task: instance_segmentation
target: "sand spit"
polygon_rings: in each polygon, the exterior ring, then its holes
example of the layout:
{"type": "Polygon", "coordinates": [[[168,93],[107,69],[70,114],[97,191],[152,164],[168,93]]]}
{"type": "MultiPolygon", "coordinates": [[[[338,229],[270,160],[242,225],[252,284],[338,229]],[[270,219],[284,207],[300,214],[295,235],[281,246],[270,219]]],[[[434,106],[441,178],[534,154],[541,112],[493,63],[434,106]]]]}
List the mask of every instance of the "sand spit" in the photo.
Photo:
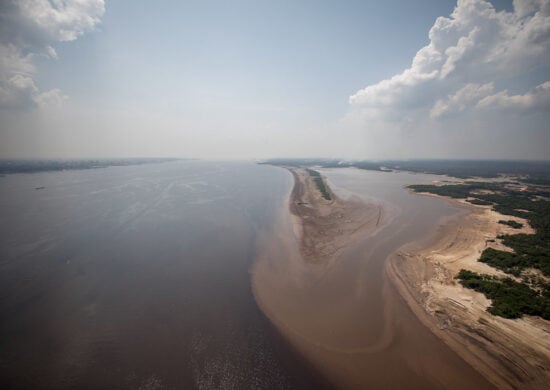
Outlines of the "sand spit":
{"type": "Polygon", "coordinates": [[[486,247],[507,250],[496,237],[501,234],[530,233],[534,232],[526,221],[516,217],[504,216],[494,211],[488,206],[475,206],[460,200],[448,200],[467,209],[468,213],[441,226],[437,234],[427,246],[409,245],[402,248],[387,263],[387,272],[421,320],[459,354],[500,388],[547,389],[550,382],[550,323],[538,317],[528,317],[512,320],[490,315],[485,311],[491,302],[482,294],[462,287],[454,278],[460,269],[466,269],[481,273],[504,276],[504,273],[478,261],[481,253],[486,247]],[[523,224],[523,228],[519,230],[497,223],[503,220],[513,219],[523,224]]]}
{"type": "Polygon", "coordinates": [[[291,196],[290,210],[294,233],[300,243],[299,247],[302,257],[305,261],[327,265],[332,260],[336,259],[339,252],[355,241],[359,235],[368,235],[381,226],[383,209],[381,205],[366,204],[359,199],[354,198],[344,201],[340,199],[331,191],[330,187],[326,187],[331,196],[331,200],[324,199],[306,170],[294,169],[290,171],[294,177],[295,183],[291,196]]]}
{"type": "Polygon", "coordinates": [[[290,169],[294,177],[294,188],[275,232],[261,239],[258,258],[252,270],[252,284],[255,297],[262,310],[294,347],[305,357],[336,387],[349,389],[386,388],[428,389],[433,388],[493,388],[491,384],[420,322],[388,278],[385,267],[388,254],[396,250],[394,236],[384,231],[392,219],[387,210],[375,203],[368,204],[359,199],[339,199],[331,193],[332,201],[323,199],[308,173],[301,169],[290,169]]]}

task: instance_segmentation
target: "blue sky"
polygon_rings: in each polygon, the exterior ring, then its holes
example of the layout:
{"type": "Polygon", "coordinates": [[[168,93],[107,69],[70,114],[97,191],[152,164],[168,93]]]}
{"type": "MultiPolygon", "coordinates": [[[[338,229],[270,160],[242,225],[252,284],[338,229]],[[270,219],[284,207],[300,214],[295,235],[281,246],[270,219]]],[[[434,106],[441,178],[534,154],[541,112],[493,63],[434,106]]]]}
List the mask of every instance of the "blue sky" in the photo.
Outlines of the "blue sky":
{"type": "Polygon", "coordinates": [[[172,1],[154,2],[82,0],[56,7],[45,0],[19,0],[0,7],[3,24],[2,43],[5,60],[1,66],[3,95],[0,130],[0,157],[56,157],[169,156],[219,158],[259,158],[279,156],[325,156],[363,158],[455,157],[464,158],[544,158],[549,146],[547,96],[549,37],[548,0],[530,0],[488,2],[475,0],[451,1],[438,0],[406,1],[233,1],[172,1]],[[413,59],[423,47],[435,47],[438,39],[452,30],[451,38],[428,56],[460,56],[452,61],[439,58],[437,68],[414,67],[413,59]],[[517,114],[504,122],[498,120],[500,108],[517,114]],[[433,26],[440,15],[451,21],[445,29],[433,26]],[[525,37],[539,34],[533,42],[519,40],[522,30],[525,37]],[[494,64],[507,64],[493,73],[494,64]],[[500,136],[499,144],[487,142],[500,136]],[[479,54],[482,48],[493,57],[479,54]],[[494,127],[506,127],[498,134],[494,127]]]}
{"type": "Polygon", "coordinates": [[[423,2],[428,12],[422,13],[410,2],[354,2],[344,6],[339,2],[323,4],[319,2],[221,2],[215,6],[207,2],[164,1],[162,7],[135,6],[130,0],[107,3],[106,11],[98,30],[71,44],[58,46],[59,61],[44,60],[40,80],[46,87],[58,87],[73,97],[87,101],[91,97],[110,104],[126,104],[130,102],[151,104],[150,98],[155,97],[159,105],[178,106],[231,103],[245,107],[264,104],[273,107],[296,104],[322,106],[323,111],[340,114],[347,106],[347,97],[360,86],[375,82],[404,69],[418,48],[428,42],[427,32],[438,15],[450,13],[454,2],[434,0],[423,2]],[[68,76],[66,72],[76,65],[80,72],[68,76]],[[419,16],[410,20],[411,12],[419,16]],[[91,85],[82,78],[94,81],[91,85]]]}

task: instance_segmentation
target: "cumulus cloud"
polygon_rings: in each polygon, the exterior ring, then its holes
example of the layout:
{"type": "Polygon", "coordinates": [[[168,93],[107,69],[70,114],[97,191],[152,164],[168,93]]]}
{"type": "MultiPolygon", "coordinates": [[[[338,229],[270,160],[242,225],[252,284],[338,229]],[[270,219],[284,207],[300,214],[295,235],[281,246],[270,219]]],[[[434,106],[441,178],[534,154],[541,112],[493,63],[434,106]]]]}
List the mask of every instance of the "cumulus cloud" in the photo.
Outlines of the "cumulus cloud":
{"type": "Polygon", "coordinates": [[[33,60],[37,55],[46,56],[52,59],[57,59],[57,54],[53,46],[57,42],[73,41],[85,33],[93,30],[100,20],[104,12],[104,0],[9,0],[0,3],[0,108],[16,108],[20,109],[55,104],[61,104],[66,97],[57,89],[46,91],[41,91],[34,81],[36,70],[33,60]]]}
{"type": "Polygon", "coordinates": [[[505,84],[530,72],[535,72],[550,64],[550,0],[514,0],[513,12],[497,11],[487,0],[459,0],[450,17],[438,17],[429,33],[430,43],[418,51],[409,67],[401,73],[360,90],[349,98],[352,111],[360,114],[364,121],[390,123],[411,123],[417,120],[425,124],[426,119],[437,121],[450,116],[486,110],[507,110],[513,107],[528,113],[531,109],[539,110],[543,107],[550,107],[548,81],[538,86],[526,85],[523,94],[509,95],[505,84]]]}
{"type": "Polygon", "coordinates": [[[487,110],[499,110],[508,113],[525,113],[534,112],[550,108],[550,80],[535,87],[523,94],[509,95],[508,91],[504,90],[494,93],[494,88],[493,83],[479,84],[468,84],[454,94],[450,95],[446,98],[437,100],[430,112],[430,117],[438,119],[470,109],[475,109],[480,111],[487,110]]]}
{"type": "Polygon", "coordinates": [[[437,100],[430,112],[430,118],[440,118],[452,113],[457,113],[476,106],[480,100],[486,97],[494,91],[493,83],[477,84],[470,83],[446,98],[437,100]]]}
{"type": "Polygon", "coordinates": [[[510,111],[527,112],[535,110],[545,110],[550,107],[550,81],[549,81],[537,86],[530,91],[524,94],[519,94],[510,96],[506,90],[485,97],[477,102],[476,107],[482,109],[494,109],[510,111]]]}

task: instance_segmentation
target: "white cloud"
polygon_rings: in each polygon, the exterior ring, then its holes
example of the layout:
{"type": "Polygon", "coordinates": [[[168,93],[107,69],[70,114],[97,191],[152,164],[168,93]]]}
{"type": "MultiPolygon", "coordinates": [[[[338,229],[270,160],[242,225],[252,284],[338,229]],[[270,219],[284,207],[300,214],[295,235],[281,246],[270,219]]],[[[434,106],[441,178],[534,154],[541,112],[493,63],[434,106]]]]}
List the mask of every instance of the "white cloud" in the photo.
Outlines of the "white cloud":
{"type": "Polygon", "coordinates": [[[0,43],[0,108],[21,108],[33,106],[39,106],[41,107],[52,104],[58,106],[67,98],[57,89],[44,92],[40,92],[33,79],[36,70],[32,62],[32,54],[23,55],[20,49],[10,44],[6,45],[0,43]]]}
{"type": "Polygon", "coordinates": [[[527,113],[539,111],[550,110],[550,80],[535,87],[523,94],[509,95],[508,91],[504,90],[494,93],[494,88],[493,83],[479,84],[468,84],[454,94],[447,97],[436,102],[430,112],[430,117],[436,119],[440,119],[450,115],[458,114],[469,109],[475,109],[481,112],[490,110],[508,114],[527,113]]]}
{"type": "Polygon", "coordinates": [[[73,41],[85,33],[93,30],[100,20],[104,12],[104,0],[12,0],[0,3],[0,108],[24,108],[54,104],[58,105],[67,98],[57,89],[42,92],[35,83],[34,78],[36,71],[33,61],[33,55],[43,55],[53,59],[57,59],[57,54],[52,44],[59,42],[73,41]]]}
{"type": "Polygon", "coordinates": [[[33,26],[35,31],[40,33],[47,41],[73,41],[86,32],[92,30],[100,21],[100,19],[104,12],[104,0],[18,0],[19,16],[23,24],[33,26]]]}
{"type": "Polygon", "coordinates": [[[11,74],[20,73],[29,74],[34,73],[35,69],[32,63],[32,55],[28,54],[24,56],[21,53],[20,49],[15,46],[11,44],[0,44],[0,68],[3,72],[11,74]]]}
{"type": "MultiPolygon", "coordinates": [[[[427,118],[440,119],[451,113],[467,112],[486,107],[506,109],[510,104],[522,105],[524,111],[538,107],[539,103],[525,103],[542,99],[540,90],[522,95],[508,96],[505,90],[506,82],[550,64],[550,0],[514,0],[514,12],[498,11],[486,0],[458,0],[457,5],[450,17],[438,17],[429,33],[430,43],[418,51],[410,66],[401,73],[360,90],[349,98],[352,111],[370,123],[379,122],[400,122],[409,124],[417,118],[423,122],[427,118]],[[499,86],[500,91],[494,92],[495,86],[499,86]]],[[[534,86],[526,85],[527,90],[534,86]]]]}
{"type": "Polygon", "coordinates": [[[430,112],[430,117],[437,119],[452,113],[457,113],[476,106],[476,105],[481,99],[486,97],[493,92],[493,83],[477,84],[469,83],[460,90],[444,99],[437,100],[430,112]]]}
{"type": "Polygon", "coordinates": [[[524,94],[519,94],[510,96],[506,90],[485,97],[477,102],[476,107],[482,109],[490,109],[503,110],[507,112],[529,112],[533,110],[546,110],[550,109],[550,81],[549,81],[537,86],[530,91],[524,94]]]}

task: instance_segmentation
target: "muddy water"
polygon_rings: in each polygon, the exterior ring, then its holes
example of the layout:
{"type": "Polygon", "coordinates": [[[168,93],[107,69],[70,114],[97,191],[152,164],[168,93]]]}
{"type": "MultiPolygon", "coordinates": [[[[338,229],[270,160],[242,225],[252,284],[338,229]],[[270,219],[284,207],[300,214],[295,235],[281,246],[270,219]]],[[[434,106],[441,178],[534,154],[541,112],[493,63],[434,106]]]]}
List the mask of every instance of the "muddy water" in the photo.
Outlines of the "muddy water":
{"type": "Polygon", "coordinates": [[[251,164],[189,161],[159,164],[47,173],[10,175],[0,178],[0,388],[156,389],[163,388],[207,389],[220,388],[322,388],[325,384],[306,362],[292,350],[258,308],[250,290],[250,267],[255,256],[257,234],[269,228],[292,184],[287,174],[276,168],[251,164]]]}
{"type": "Polygon", "coordinates": [[[286,337],[322,372],[336,385],[343,388],[491,388],[490,384],[420,323],[390,282],[385,271],[385,263],[389,255],[405,244],[427,238],[436,231],[439,223],[461,211],[438,199],[413,195],[403,189],[403,185],[441,179],[432,176],[339,169],[323,171],[336,193],[343,197],[354,195],[362,196],[369,201],[384,204],[386,211],[383,227],[370,237],[365,237],[330,264],[306,264],[300,259],[296,241],[293,236],[288,215],[281,220],[281,228],[272,240],[264,240],[264,255],[259,258],[254,271],[254,291],[263,309],[286,337]]]}

